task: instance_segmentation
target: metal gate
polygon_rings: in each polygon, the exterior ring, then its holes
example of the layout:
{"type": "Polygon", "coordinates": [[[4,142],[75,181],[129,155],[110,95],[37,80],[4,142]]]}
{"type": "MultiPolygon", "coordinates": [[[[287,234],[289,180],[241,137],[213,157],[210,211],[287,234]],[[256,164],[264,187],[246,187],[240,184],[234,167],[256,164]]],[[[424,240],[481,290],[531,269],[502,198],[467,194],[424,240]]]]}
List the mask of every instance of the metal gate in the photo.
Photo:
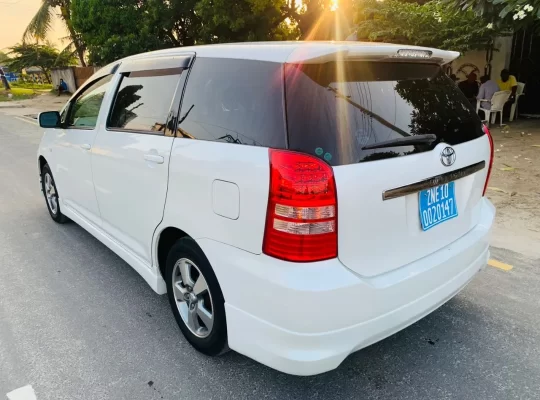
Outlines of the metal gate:
{"type": "Polygon", "coordinates": [[[538,32],[538,27],[531,27],[519,31],[514,34],[512,42],[512,50],[510,64],[510,72],[515,75],[518,81],[525,83],[525,96],[521,96],[519,100],[519,113],[540,114],[540,103],[535,96],[540,92],[540,38],[536,32],[538,32]]]}
{"type": "Polygon", "coordinates": [[[88,78],[93,75],[95,70],[94,67],[74,67],[73,70],[76,87],[79,88],[83,85],[88,78]]]}

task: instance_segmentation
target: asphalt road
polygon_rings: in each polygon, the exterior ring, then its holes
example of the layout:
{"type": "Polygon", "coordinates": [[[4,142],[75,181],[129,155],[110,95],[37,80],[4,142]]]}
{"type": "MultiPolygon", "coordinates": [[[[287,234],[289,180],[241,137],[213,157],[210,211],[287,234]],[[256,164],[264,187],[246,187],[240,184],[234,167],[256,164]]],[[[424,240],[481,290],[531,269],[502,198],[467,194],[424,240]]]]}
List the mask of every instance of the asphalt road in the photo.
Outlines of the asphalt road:
{"type": "Polygon", "coordinates": [[[171,314],[166,298],[155,294],[134,270],[75,223],[60,226],[50,220],[38,184],[36,152],[41,133],[38,127],[10,116],[2,115],[0,109],[0,400],[12,390],[31,384],[38,400],[49,399],[332,399],[534,399],[540,398],[540,272],[540,262],[502,249],[492,249],[493,258],[514,266],[509,272],[489,266],[458,296],[427,317],[402,332],[352,355],[335,371],[313,377],[293,377],[272,370],[234,352],[212,359],[195,352],[182,336],[171,314]]]}

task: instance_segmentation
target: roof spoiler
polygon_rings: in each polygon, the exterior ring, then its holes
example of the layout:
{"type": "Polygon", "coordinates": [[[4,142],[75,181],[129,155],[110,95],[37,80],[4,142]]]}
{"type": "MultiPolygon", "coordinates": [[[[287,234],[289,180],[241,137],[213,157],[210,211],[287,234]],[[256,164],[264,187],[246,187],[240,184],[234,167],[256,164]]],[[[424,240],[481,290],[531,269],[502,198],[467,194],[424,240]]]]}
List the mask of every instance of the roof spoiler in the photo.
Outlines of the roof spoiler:
{"type": "Polygon", "coordinates": [[[360,43],[348,42],[345,44],[342,42],[333,46],[311,46],[308,44],[301,46],[293,51],[287,59],[286,63],[298,63],[313,64],[322,63],[339,60],[352,60],[395,62],[416,62],[446,64],[451,62],[461,55],[459,52],[441,50],[415,46],[391,45],[376,43],[360,43]]]}

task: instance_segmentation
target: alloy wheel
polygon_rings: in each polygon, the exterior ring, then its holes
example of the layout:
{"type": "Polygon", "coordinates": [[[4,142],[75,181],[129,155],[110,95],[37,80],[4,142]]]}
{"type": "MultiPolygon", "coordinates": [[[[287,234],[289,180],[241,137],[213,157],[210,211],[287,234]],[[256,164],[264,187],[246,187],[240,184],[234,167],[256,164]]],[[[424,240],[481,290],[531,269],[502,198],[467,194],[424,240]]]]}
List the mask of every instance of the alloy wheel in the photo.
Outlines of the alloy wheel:
{"type": "Polygon", "coordinates": [[[55,187],[51,176],[49,173],[45,173],[44,178],[44,187],[46,199],[50,209],[52,213],[56,215],[58,211],[58,199],[55,187]]]}
{"type": "Polygon", "coordinates": [[[206,281],[200,270],[193,262],[186,258],[182,258],[175,263],[172,274],[172,283],[174,296],[181,318],[191,332],[199,338],[205,338],[211,334],[214,321],[214,312],[211,294],[206,281]]]}

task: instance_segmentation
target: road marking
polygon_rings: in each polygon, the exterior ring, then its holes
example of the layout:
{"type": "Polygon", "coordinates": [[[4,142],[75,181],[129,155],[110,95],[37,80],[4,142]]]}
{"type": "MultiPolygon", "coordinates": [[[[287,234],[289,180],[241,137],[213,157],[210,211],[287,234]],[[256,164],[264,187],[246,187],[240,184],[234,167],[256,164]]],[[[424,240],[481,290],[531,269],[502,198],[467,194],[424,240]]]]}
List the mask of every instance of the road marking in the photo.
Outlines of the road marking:
{"type": "Polygon", "coordinates": [[[10,400],[37,400],[35,393],[31,385],[28,385],[7,393],[7,398],[10,400]]]}
{"type": "Polygon", "coordinates": [[[498,261],[493,259],[491,259],[488,261],[488,265],[505,271],[509,271],[513,269],[513,266],[498,261]]]}
{"type": "Polygon", "coordinates": [[[16,116],[15,118],[21,121],[33,124],[34,125],[38,126],[38,123],[35,121],[28,118],[22,117],[20,117],[16,116]]]}

